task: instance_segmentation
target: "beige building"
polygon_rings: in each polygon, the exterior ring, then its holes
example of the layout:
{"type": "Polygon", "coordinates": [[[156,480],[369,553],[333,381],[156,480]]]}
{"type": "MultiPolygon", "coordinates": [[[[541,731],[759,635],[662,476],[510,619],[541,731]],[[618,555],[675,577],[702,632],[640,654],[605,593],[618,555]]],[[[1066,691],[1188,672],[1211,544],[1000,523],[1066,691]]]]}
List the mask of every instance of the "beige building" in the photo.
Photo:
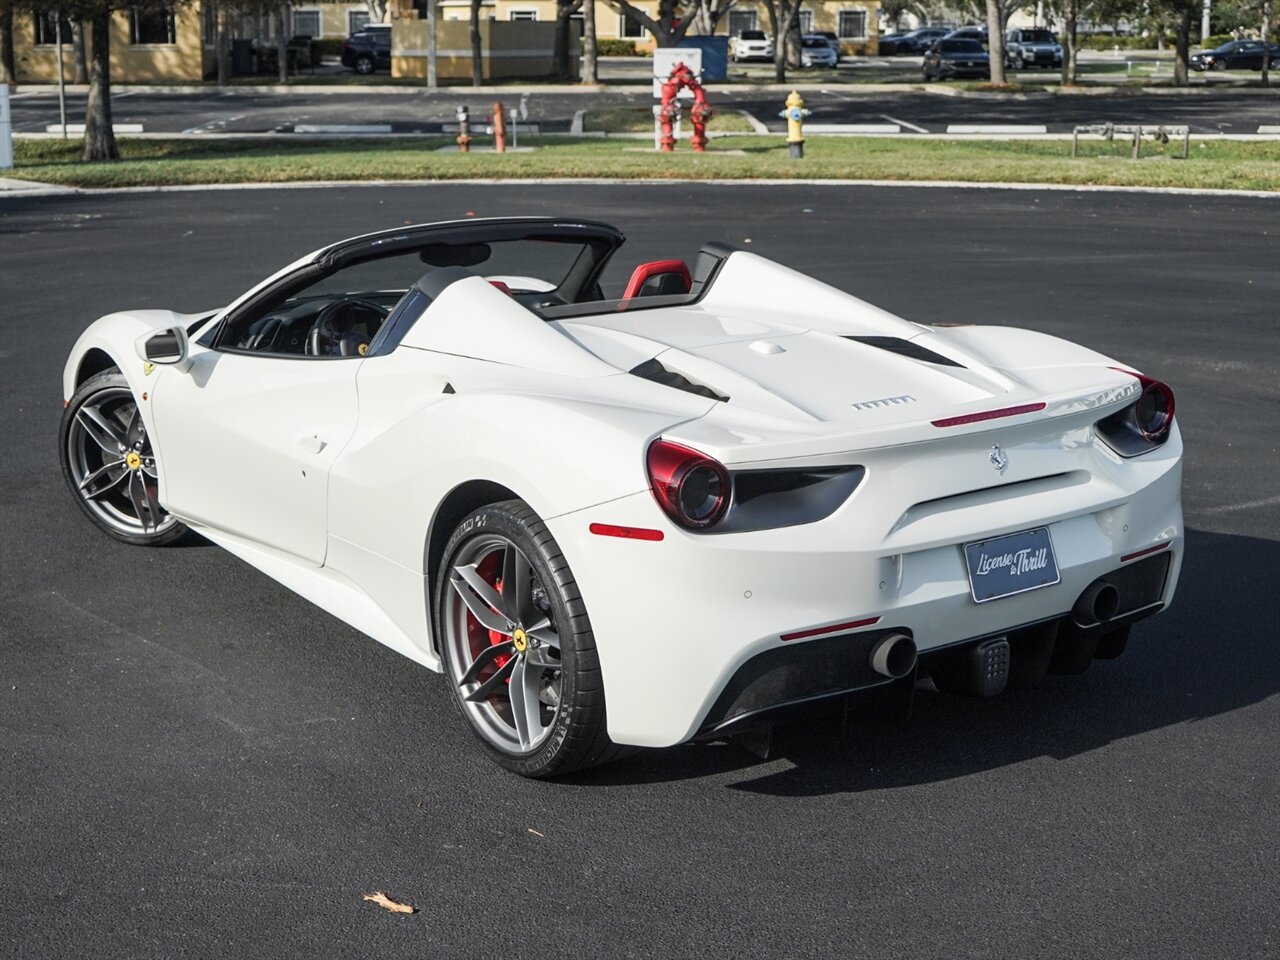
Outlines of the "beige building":
{"type": "MultiPolygon", "coordinates": [[[[200,82],[213,66],[213,49],[204,46],[201,7],[189,4],[170,11],[119,11],[113,16],[110,42],[113,79],[123,82],[200,82]]],[[[19,82],[57,82],[57,24],[52,13],[25,14],[19,12],[14,15],[15,66],[19,82]]],[[[68,82],[74,75],[71,25],[64,20],[62,24],[63,66],[68,82]]]]}
{"type": "MultiPolygon", "coordinates": [[[[112,78],[118,82],[198,82],[215,72],[213,7],[197,2],[164,9],[120,11],[112,19],[112,78]]],[[[539,76],[550,72],[550,53],[556,0],[483,0],[481,15],[486,48],[493,46],[492,57],[486,56],[485,77],[539,76]]],[[[877,44],[875,3],[870,0],[809,0],[800,12],[801,31],[832,31],[840,37],[845,55],[875,54],[877,44]]],[[[52,14],[17,13],[14,18],[15,63],[19,82],[56,82],[56,22],[52,14]]],[[[370,21],[366,4],[322,1],[292,6],[292,33],[320,39],[342,39],[370,21]]],[[[464,28],[450,23],[469,19],[469,0],[437,0],[443,27],[437,43],[448,52],[440,77],[470,77],[469,39],[464,28]]],[[[639,23],[614,11],[604,0],[595,0],[596,34],[600,40],[630,40],[642,51],[652,51],[655,42],[639,23]]],[[[769,30],[767,7],[759,0],[741,0],[717,26],[716,34],[731,35],[747,29],[769,30]]],[[[425,26],[418,18],[426,0],[394,0],[392,19],[407,21],[396,33],[404,38],[396,47],[414,50],[425,47],[425,26]]],[[[70,23],[63,22],[63,61],[68,80],[74,75],[70,23]]],[[[270,23],[244,23],[236,36],[270,36],[270,23]]],[[[425,75],[425,67],[398,56],[400,76],[425,75]]],[[[656,13],[657,2],[640,4],[656,13]]]]}

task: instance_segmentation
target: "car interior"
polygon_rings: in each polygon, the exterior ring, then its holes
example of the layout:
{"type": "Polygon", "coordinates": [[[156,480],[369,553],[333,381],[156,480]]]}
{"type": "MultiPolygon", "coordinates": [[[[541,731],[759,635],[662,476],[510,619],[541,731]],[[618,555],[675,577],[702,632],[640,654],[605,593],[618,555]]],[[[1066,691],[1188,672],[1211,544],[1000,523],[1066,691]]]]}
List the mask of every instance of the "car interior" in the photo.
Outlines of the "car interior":
{"type": "Polygon", "coordinates": [[[700,297],[733,247],[708,243],[699,253],[693,271],[683,259],[665,259],[640,263],[633,268],[620,299],[607,299],[599,281],[605,266],[622,241],[621,235],[600,237],[587,231],[564,231],[528,228],[524,231],[497,230],[497,236],[482,239],[478,221],[442,237],[393,237],[345,257],[341,248],[325,262],[309,265],[249,299],[209,331],[199,342],[223,351],[281,357],[334,359],[367,356],[374,347],[387,347],[388,336],[378,337],[389,317],[401,318],[412,300],[410,325],[447,284],[465,276],[480,276],[544,320],[687,303],[700,297]]]}

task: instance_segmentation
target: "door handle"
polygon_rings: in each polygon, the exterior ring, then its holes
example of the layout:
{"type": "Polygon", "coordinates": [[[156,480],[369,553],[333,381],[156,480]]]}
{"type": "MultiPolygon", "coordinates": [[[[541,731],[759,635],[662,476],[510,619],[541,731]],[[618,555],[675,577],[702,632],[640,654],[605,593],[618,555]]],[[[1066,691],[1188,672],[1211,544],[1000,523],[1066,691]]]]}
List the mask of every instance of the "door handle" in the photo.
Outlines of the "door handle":
{"type": "Polygon", "coordinates": [[[301,438],[298,442],[298,446],[308,453],[319,454],[327,446],[327,442],[315,435],[301,438]]]}

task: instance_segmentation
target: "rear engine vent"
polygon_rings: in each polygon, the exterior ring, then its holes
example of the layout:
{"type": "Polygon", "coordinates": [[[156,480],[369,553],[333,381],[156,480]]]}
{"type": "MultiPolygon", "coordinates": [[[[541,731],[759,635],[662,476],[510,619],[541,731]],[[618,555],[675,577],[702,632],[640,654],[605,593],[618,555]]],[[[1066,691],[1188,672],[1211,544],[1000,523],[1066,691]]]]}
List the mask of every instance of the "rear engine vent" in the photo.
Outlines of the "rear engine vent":
{"type": "Polygon", "coordinates": [[[729,397],[721,395],[708,387],[694,383],[682,375],[668,370],[656,358],[641,363],[630,370],[631,374],[656,383],[722,402],[727,402],[729,397]]]}
{"type": "Polygon", "coordinates": [[[946,366],[963,368],[963,364],[930,350],[911,341],[899,338],[882,336],[846,336],[845,338],[916,360],[946,366]]]}

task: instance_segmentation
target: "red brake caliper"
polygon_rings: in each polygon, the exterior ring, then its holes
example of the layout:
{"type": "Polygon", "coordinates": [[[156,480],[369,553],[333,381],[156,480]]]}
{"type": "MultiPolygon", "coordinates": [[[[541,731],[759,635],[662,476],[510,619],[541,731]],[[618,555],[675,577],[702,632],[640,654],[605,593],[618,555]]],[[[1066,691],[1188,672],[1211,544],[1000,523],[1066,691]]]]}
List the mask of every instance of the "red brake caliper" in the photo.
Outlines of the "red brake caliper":
{"type": "MultiPolygon", "coordinates": [[[[497,646],[506,643],[508,639],[505,635],[495,630],[487,630],[489,641],[491,646],[497,646]]],[[[510,659],[510,655],[505,654],[495,657],[494,662],[495,670],[500,670],[510,659]]],[[[501,596],[502,586],[502,579],[498,578],[494,584],[494,588],[501,596]]],[[[510,683],[509,677],[506,682],[510,683]]]]}

